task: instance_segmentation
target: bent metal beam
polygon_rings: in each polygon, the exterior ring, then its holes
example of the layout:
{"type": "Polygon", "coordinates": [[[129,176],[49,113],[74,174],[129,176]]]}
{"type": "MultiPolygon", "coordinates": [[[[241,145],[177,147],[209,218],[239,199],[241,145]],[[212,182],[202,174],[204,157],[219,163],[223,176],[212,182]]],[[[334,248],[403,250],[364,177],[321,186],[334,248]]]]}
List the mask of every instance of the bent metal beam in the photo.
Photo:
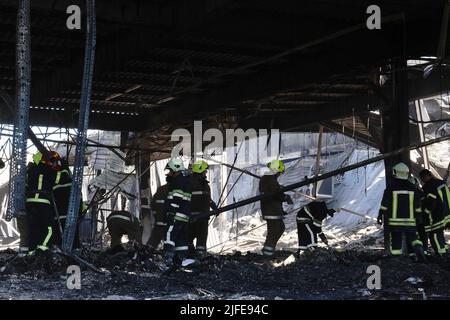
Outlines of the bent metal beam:
{"type": "Polygon", "coordinates": [[[450,138],[450,134],[442,137],[434,139],[414,145],[402,148],[386,153],[380,155],[342,168],[325,173],[317,177],[309,178],[305,177],[305,179],[299,182],[282,187],[279,192],[275,193],[262,194],[222,207],[217,210],[204,215],[198,215],[197,219],[202,217],[215,215],[259,201],[263,199],[271,197],[277,194],[293,190],[315,182],[329,178],[333,176],[353,170],[373,163],[397,156],[407,151],[413,150],[437,143],[449,140],[450,138]]]}

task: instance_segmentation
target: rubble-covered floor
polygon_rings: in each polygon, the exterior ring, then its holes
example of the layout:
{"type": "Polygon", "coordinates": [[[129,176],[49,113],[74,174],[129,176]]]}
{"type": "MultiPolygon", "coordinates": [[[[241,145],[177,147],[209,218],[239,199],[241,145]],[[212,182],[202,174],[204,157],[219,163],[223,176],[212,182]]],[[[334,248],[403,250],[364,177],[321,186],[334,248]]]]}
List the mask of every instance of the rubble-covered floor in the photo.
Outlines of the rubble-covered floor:
{"type": "MultiPolygon", "coordinates": [[[[275,258],[268,260],[255,253],[239,253],[206,257],[196,269],[188,271],[178,271],[163,276],[160,267],[161,257],[157,254],[151,254],[143,247],[132,247],[129,251],[110,256],[97,252],[81,252],[82,256],[104,270],[104,275],[83,268],[81,275],[81,289],[68,290],[66,286],[66,268],[71,262],[65,257],[48,252],[37,257],[16,258],[0,270],[0,299],[7,299],[439,299],[450,298],[450,258],[445,258],[441,261],[430,260],[427,264],[414,263],[406,257],[398,258],[388,258],[383,256],[383,250],[371,249],[364,251],[353,249],[340,252],[333,249],[320,248],[312,255],[303,255],[297,259],[288,251],[280,251],[275,258]],[[366,284],[368,276],[367,267],[375,264],[381,267],[382,290],[368,290],[366,284]]],[[[0,251],[0,265],[4,266],[15,254],[12,250],[0,251]]]]}

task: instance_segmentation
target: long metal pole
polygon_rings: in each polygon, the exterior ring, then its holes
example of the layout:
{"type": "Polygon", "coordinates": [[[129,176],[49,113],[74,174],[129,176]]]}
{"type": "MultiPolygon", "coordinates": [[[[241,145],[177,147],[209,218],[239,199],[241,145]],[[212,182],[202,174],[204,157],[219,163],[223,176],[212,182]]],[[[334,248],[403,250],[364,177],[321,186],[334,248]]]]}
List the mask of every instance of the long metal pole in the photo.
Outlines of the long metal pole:
{"type": "Polygon", "coordinates": [[[18,3],[17,27],[16,32],[17,41],[16,48],[16,75],[17,79],[16,86],[16,108],[13,144],[13,156],[11,160],[10,173],[10,180],[9,199],[6,220],[10,221],[14,216],[25,216],[25,193],[27,145],[29,116],[29,110],[31,86],[30,27],[30,0],[20,0],[18,3]]]}
{"type": "Polygon", "coordinates": [[[69,203],[65,228],[63,239],[63,250],[70,253],[72,250],[77,224],[80,204],[81,190],[83,179],[84,160],[87,136],[87,132],[89,121],[90,105],[92,86],[93,73],[95,56],[96,36],[95,0],[86,0],[87,15],[86,32],[86,42],[84,68],[80,106],[78,127],[75,156],[75,161],[71,191],[69,199],[69,203]]]}
{"type": "MultiPolygon", "coordinates": [[[[320,166],[321,154],[322,144],[323,130],[323,126],[321,125],[319,125],[319,131],[318,144],[317,151],[316,160],[315,177],[318,177],[320,173],[320,166]]],[[[313,186],[313,193],[314,197],[317,197],[317,181],[313,186]]]]}

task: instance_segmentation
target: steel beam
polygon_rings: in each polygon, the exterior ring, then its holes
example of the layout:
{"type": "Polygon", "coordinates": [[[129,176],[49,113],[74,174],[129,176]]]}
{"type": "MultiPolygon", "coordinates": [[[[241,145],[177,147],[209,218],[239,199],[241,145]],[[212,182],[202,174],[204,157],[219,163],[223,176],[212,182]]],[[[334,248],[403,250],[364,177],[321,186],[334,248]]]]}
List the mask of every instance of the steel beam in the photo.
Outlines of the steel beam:
{"type": "Polygon", "coordinates": [[[25,216],[25,211],[26,159],[27,155],[26,151],[27,147],[29,115],[30,94],[31,84],[31,61],[30,52],[31,48],[30,33],[30,0],[20,0],[18,4],[17,26],[16,63],[16,74],[17,78],[16,89],[16,109],[12,155],[10,169],[10,180],[9,199],[6,220],[9,221],[14,217],[25,216]]]}
{"type": "Polygon", "coordinates": [[[95,0],[86,0],[87,21],[86,22],[86,41],[84,69],[82,85],[82,89],[77,136],[76,142],[75,161],[71,191],[69,201],[66,223],[63,238],[63,250],[70,253],[72,250],[78,219],[81,196],[81,189],[83,180],[83,176],[85,152],[87,141],[87,133],[89,121],[90,103],[92,88],[93,73],[95,57],[96,37],[96,27],[95,4],[95,0]]]}

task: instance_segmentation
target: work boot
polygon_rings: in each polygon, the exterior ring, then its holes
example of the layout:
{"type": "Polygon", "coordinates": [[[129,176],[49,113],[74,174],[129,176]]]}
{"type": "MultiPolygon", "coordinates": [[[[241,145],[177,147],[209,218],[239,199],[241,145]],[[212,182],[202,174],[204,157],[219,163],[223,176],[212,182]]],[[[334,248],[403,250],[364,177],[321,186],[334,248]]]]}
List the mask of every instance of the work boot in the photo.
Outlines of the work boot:
{"type": "Polygon", "coordinates": [[[181,261],[181,265],[183,268],[187,268],[194,267],[197,263],[198,265],[198,261],[194,259],[193,259],[186,258],[181,261]]]}
{"type": "Polygon", "coordinates": [[[163,252],[163,260],[166,267],[168,269],[174,266],[175,255],[173,250],[168,249],[163,252]]]}

